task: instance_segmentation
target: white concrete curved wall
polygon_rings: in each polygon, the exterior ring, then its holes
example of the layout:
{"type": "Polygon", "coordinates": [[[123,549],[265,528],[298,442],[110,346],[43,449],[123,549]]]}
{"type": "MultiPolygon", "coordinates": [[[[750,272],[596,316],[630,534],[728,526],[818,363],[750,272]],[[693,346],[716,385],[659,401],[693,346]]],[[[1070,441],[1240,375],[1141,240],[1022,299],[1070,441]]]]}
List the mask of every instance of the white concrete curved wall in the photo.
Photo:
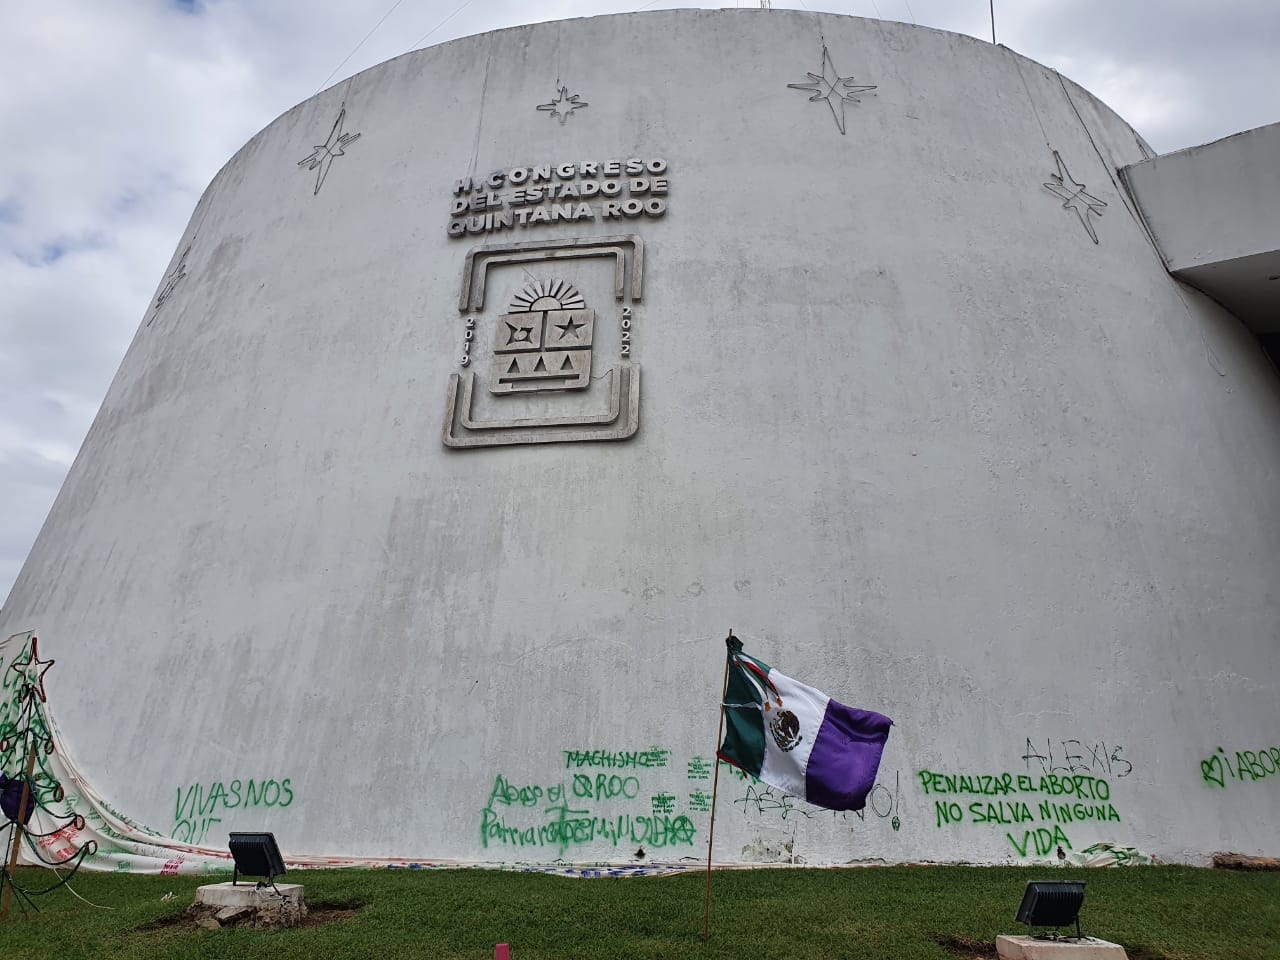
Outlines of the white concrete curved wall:
{"type": "MultiPolygon", "coordinates": [[[[151,306],[3,613],[3,633],[39,631],[52,711],[81,771],[115,807],[179,840],[221,845],[230,829],[273,829],[288,853],[513,862],[705,858],[724,633],[733,626],[753,654],[841,699],[896,720],[866,815],[834,815],[722,775],[716,860],[1004,860],[1107,840],[1192,862],[1217,849],[1273,853],[1280,785],[1270,748],[1279,744],[1280,381],[1233,317],[1168,277],[1114,173],[1148,154],[1129,126],[1078,86],[1004,48],[928,29],[822,14],[728,10],[641,13],[497,31],[403,56],[305,101],[254,138],[214,179],[176,250],[163,305],[151,306]],[[465,341],[458,299],[466,253],[479,245],[625,235],[644,240],[644,297],[634,305],[633,359],[642,368],[638,432],[631,440],[449,449],[440,440],[447,391],[465,341]],[[663,158],[670,185],[664,217],[554,223],[453,240],[446,231],[455,180],[537,163],[663,158]],[[1042,807],[1045,772],[1105,780],[1104,822],[1042,807]],[[843,135],[829,105],[794,87],[822,70],[824,45],[839,76],[876,88],[845,104],[843,135]],[[1055,154],[1106,208],[1084,223],[1049,190],[1055,154]],[[300,164],[329,134],[343,104],[350,141],[321,184],[300,164]],[[561,123],[547,110],[559,83],[586,104],[561,123]],[[563,806],[592,824],[557,839],[563,806]],[[1007,775],[1012,794],[984,795],[982,777],[1007,775]]],[[[619,317],[604,259],[495,268],[475,343],[488,348],[498,313],[527,279],[570,279],[596,311],[598,373],[616,360],[619,317]]]]}

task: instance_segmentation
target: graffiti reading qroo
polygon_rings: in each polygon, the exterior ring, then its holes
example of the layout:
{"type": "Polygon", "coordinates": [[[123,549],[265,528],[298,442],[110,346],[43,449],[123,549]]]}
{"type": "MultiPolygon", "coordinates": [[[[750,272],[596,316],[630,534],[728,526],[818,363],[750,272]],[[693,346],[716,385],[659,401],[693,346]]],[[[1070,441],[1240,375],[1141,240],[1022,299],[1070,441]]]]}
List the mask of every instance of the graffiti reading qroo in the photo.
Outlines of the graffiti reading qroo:
{"type": "Polygon", "coordinates": [[[619,221],[662,218],[666,213],[669,187],[668,162],[660,158],[630,158],[623,160],[561,162],[519,166],[493,172],[487,177],[464,176],[455,181],[447,231],[450,237],[523,230],[540,224],[589,221],[619,221]]]}

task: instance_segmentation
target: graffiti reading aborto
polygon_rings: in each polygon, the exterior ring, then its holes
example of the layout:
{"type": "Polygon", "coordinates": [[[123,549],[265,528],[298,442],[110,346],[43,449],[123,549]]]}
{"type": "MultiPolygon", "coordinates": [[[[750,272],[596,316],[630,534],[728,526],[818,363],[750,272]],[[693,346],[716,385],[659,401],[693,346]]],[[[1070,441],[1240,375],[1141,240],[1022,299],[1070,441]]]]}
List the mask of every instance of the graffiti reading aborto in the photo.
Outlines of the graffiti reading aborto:
{"type": "Polygon", "coordinates": [[[234,779],[226,783],[219,781],[206,784],[193,784],[176,790],[174,826],[169,836],[183,843],[201,843],[214,825],[222,823],[222,818],[213,814],[238,808],[255,809],[290,807],[294,798],[290,778],[278,779],[234,779]]]}
{"type": "Polygon", "coordinates": [[[1200,769],[1203,782],[1224,789],[1228,779],[1240,782],[1254,782],[1280,774],[1280,747],[1263,747],[1256,751],[1235,751],[1234,764],[1229,754],[1220,745],[1216,752],[1200,762],[1200,769]]]}
{"type": "Polygon", "coordinates": [[[978,825],[1013,827],[1005,836],[1020,856],[1027,857],[1030,851],[1042,857],[1059,848],[1074,849],[1061,825],[1085,822],[1121,822],[1121,817],[1111,801],[1110,781],[1088,775],[1047,773],[1039,777],[1010,773],[959,775],[920,770],[918,775],[926,796],[982,797],[989,799],[973,800],[934,799],[936,828],[968,822],[978,825]]]}
{"type": "Polygon", "coordinates": [[[1038,745],[1028,737],[1026,741],[1026,749],[1022,759],[1030,771],[1033,760],[1037,761],[1043,774],[1058,773],[1076,774],[1087,773],[1124,778],[1132,773],[1133,764],[1122,756],[1123,746],[1116,744],[1110,746],[1104,741],[1084,741],[1077,739],[1045,740],[1046,747],[1043,754],[1039,752],[1038,745]]]}

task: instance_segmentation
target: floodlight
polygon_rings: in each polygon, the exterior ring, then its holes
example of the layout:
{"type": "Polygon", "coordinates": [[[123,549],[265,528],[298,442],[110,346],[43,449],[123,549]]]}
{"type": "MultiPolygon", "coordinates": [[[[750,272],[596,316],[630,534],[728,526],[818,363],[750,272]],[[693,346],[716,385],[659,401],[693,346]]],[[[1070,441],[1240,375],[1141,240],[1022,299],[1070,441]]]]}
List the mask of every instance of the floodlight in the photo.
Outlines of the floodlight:
{"type": "Polygon", "coordinates": [[[1032,881],[1027,884],[1015,921],[1027,924],[1029,935],[1033,926],[1059,928],[1074,923],[1076,927],[1076,937],[1080,938],[1079,910],[1084,898],[1085,883],[1077,881],[1032,881]]]}
{"type": "Polygon", "coordinates": [[[275,878],[284,875],[286,871],[281,854],[272,832],[229,832],[229,849],[234,862],[233,885],[236,884],[239,872],[244,872],[248,876],[266,877],[257,884],[259,888],[269,885],[275,888],[275,878]]]}

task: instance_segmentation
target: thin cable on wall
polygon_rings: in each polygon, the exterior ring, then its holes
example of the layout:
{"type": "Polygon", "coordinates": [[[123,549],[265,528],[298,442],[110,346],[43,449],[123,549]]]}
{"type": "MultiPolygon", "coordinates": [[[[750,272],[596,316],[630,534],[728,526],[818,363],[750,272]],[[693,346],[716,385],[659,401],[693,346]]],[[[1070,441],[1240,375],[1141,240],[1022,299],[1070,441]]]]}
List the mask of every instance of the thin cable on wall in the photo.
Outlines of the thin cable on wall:
{"type": "Polygon", "coordinates": [[[409,50],[415,49],[422,45],[423,43],[474,1],[472,0],[465,0],[457,8],[434,27],[409,46],[409,50]]]}
{"type": "Polygon", "coordinates": [[[348,54],[329,74],[317,89],[317,93],[321,91],[329,81],[351,58],[401,4],[405,0],[396,0],[392,5],[348,54]]]}

